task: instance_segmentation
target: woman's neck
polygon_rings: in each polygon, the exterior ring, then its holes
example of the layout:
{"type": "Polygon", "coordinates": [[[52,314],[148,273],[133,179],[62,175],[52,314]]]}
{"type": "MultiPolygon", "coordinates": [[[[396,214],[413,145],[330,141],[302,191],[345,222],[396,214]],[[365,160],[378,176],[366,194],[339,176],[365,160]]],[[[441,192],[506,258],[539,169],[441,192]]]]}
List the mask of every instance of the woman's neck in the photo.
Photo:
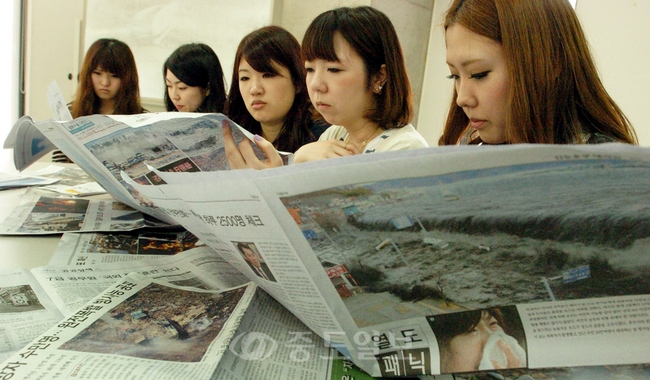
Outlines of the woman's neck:
{"type": "Polygon", "coordinates": [[[101,103],[99,111],[100,114],[109,115],[114,114],[115,108],[115,104],[114,100],[103,100],[101,103]]]}
{"type": "Polygon", "coordinates": [[[356,145],[358,149],[362,150],[365,146],[369,142],[381,133],[382,130],[377,123],[366,120],[363,124],[355,128],[349,127],[345,127],[349,135],[345,139],[348,143],[356,145]]]}
{"type": "Polygon", "coordinates": [[[273,144],[280,134],[284,125],[284,120],[281,122],[270,124],[261,124],[262,133],[262,137],[273,144]]]}

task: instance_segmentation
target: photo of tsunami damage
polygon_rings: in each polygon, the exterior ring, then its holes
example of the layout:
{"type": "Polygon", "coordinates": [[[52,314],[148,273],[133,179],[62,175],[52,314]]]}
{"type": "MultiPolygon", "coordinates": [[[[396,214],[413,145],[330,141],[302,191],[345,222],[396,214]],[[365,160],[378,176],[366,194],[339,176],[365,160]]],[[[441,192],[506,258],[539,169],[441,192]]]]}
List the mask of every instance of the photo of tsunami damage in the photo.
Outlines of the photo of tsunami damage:
{"type": "Polygon", "coordinates": [[[415,317],[520,303],[650,293],[650,164],[620,160],[595,159],[521,165],[453,173],[445,175],[356,184],[283,198],[283,203],[294,218],[359,327],[415,317]]]}
{"type": "Polygon", "coordinates": [[[62,345],[61,349],[77,351],[123,355],[141,358],[185,362],[200,362],[212,342],[219,334],[245,292],[245,287],[218,293],[202,293],[167,287],[159,284],[151,284],[112,309],[81,332],[74,338],[62,345]]]}

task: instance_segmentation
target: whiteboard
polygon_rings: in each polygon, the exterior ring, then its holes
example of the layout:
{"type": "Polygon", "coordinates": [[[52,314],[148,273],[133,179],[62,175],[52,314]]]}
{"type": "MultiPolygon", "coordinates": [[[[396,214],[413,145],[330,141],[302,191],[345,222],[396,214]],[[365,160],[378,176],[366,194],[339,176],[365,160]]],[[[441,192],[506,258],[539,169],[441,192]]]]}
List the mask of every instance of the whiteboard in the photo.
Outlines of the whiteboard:
{"type": "Polygon", "coordinates": [[[83,56],[92,43],[101,38],[114,38],[124,42],[130,47],[134,55],[138,71],[141,97],[146,98],[162,99],[165,89],[162,66],[171,53],[181,45],[193,42],[207,44],[215,51],[221,63],[227,83],[231,80],[234,57],[238,44],[245,35],[256,29],[270,24],[272,19],[273,0],[194,0],[190,1],[172,0],[87,0],[83,56]]]}

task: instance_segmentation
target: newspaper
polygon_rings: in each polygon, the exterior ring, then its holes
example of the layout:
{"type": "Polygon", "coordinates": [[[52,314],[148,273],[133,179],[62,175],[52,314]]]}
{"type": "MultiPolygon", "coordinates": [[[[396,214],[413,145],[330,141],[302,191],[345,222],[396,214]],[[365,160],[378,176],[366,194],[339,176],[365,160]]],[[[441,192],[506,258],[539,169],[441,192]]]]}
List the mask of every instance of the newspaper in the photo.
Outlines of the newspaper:
{"type": "Polygon", "coordinates": [[[260,172],[250,170],[228,171],[221,145],[200,143],[209,137],[219,141],[222,115],[194,115],[188,120],[178,115],[152,114],[128,118],[97,116],[60,123],[36,124],[62,151],[88,172],[117,199],[166,222],[180,224],[282,304],[316,334],[373,376],[410,376],[514,367],[541,368],[560,366],[619,365],[650,362],[639,341],[648,338],[647,274],[649,150],[615,143],[601,146],[559,146],[447,147],[357,156],[284,167],[260,172]],[[456,362],[450,350],[454,337],[444,337],[441,328],[449,317],[455,321],[479,319],[469,327],[482,323],[493,326],[475,359],[456,362]],[[608,315],[612,306],[621,303],[623,315],[608,315]],[[558,307],[558,315],[535,314],[558,307]],[[625,322],[614,326],[612,318],[625,322]],[[528,308],[543,305],[542,311],[528,308]]]}
{"type": "MultiPolygon", "coordinates": [[[[22,347],[15,357],[3,363],[0,374],[17,378],[34,378],[34,370],[48,363],[55,369],[51,359],[62,360],[74,351],[87,353],[58,377],[52,377],[54,372],[47,372],[47,379],[77,377],[94,362],[101,361],[111,367],[113,371],[85,372],[85,376],[95,379],[122,378],[127,369],[131,369],[134,356],[151,366],[160,360],[168,361],[167,368],[177,369],[186,366],[182,357],[164,358],[146,357],[147,351],[164,344],[164,355],[173,355],[184,344],[186,349],[196,334],[208,328],[210,316],[199,309],[178,311],[187,297],[176,294],[166,295],[165,302],[175,308],[172,316],[178,324],[172,331],[167,317],[153,314],[156,308],[149,303],[150,295],[136,299],[137,303],[132,302],[130,327],[123,324],[126,317],[121,317],[117,306],[99,319],[117,324],[109,331],[83,333],[84,339],[115,346],[108,333],[122,334],[128,332],[117,352],[98,348],[97,344],[73,347],[69,341],[63,345],[57,340],[57,345],[68,350],[54,350],[45,344],[52,343],[53,334],[45,331],[65,316],[67,321],[78,318],[82,309],[89,314],[97,304],[91,300],[116,282],[122,283],[130,278],[129,269],[158,282],[162,281],[189,289],[224,289],[234,285],[247,283],[247,278],[223,261],[208,248],[204,246],[161,259],[85,266],[44,267],[33,269],[32,282],[40,289],[40,282],[50,295],[42,294],[52,305],[57,317],[39,323],[24,321],[23,325],[30,327],[29,334],[20,329],[16,333],[25,335],[12,351],[3,354],[3,361],[22,347]],[[177,336],[185,331],[192,337],[181,339],[177,336]],[[142,318],[135,322],[134,312],[142,318]]],[[[212,374],[208,369],[197,379],[235,379],[250,378],[263,379],[296,378],[322,380],[353,378],[359,380],[370,378],[301,323],[297,318],[264,292],[257,291],[239,322],[239,329],[228,332],[230,343],[222,347],[223,356],[212,374]]],[[[151,378],[151,373],[139,376],[135,373],[128,378],[151,378]]],[[[209,352],[218,342],[210,342],[209,352]]],[[[81,333],[70,341],[81,340],[81,333]]]]}
{"type": "MultiPolygon", "coordinates": [[[[40,131],[74,162],[88,173],[109,193],[117,200],[137,209],[142,210],[137,194],[129,186],[125,187],[121,175],[122,171],[139,183],[148,184],[158,184],[162,183],[159,177],[154,175],[150,168],[155,168],[161,171],[190,172],[224,170],[229,168],[222,139],[222,123],[227,122],[232,126],[233,138],[237,144],[242,138],[254,139],[252,135],[221,114],[210,114],[163,112],[132,115],[95,115],[78,118],[67,122],[51,120],[32,124],[40,131]]],[[[172,224],[174,220],[165,214],[149,210],[151,216],[172,224]]],[[[255,152],[261,156],[261,151],[254,145],[255,152]]]]}
{"type": "Polygon", "coordinates": [[[58,181],[57,179],[48,178],[42,177],[35,175],[27,175],[16,173],[4,173],[0,172],[0,190],[4,190],[31,186],[52,185],[58,181]]]}
{"type": "Polygon", "coordinates": [[[140,193],[142,204],[168,214],[274,297],[316,333],[373,376],[409,376],[518,367],[529,368],[614,365],[650,363],[650,353],[643,348],[650,337],[650,290],[648,278],[650,233],[650,155],[649,149],[617,144],[597,146],[556,146],[454,147],[369,155],[298,165],[259,172],[157,173],[166,184],[151,186],[130,183],[140,193]],[[447,320],[458,321],[478,312],[478,321],[494,318],[492,340],[480,343],[483,350],[473,359],[457,363],[443,334],[447,320]]]}
{"type": "Polygon", "coordinates": [[[52,196],[47,196],[37,191],[30,189],[20,197],[20,201],[0,225],[0,234],[7,235],[32,235],[55,234],[68,231],[129,231],[146,227],[158,227],[167,225],[121,202],[110,200],[88,199],[52,196]]]}
{"type": "Polygon", "coordinates": [[[13,149],[14,161],[14,165],[17,170],[21,171],[23,170],[56,148],[49,139],[45,137],[41,131],[34,127],[35,122],[30,116],[24,115],[15,122],[3,144],[3,149],[13,149]]]}
{"type": "Polygon", "coordinates": [[[51,165],[47,167],[33,172],[35,175],[39,175],[57,180],[56,184],[43,186],[39,186],[37,190],[46,190],[58,194],[69,196],[75,196],[82,197],[94,195],[105,194],[106,190],[104,189],[86,173],[80,168],[72,166],[51,165]]]}
{"type": "Polygon", "coordinates": [[[24,379],[46,378],[50,379],[83,378],[137,378],[176,379],[180,377],[202,379],[210,379],[233,336],[256,289],[253,285],[217,291],[184,288],[136,274],[130,274],[105,290],[86,305],[67,316],[31,343],[25,346],[3,364],[0,374],[3,378],[24,379]]]}
{"type": "Polygon", "coordinates": [[[198,238],[188,231],[181,229],[148,229],[130,232],[118,233],[75,233],[71,232],[63,233],[60,242],[47,265],[54,266],[93,266],[107,263],[126,262],[167,257],[204,245],[198,238]]]}
{"type": "Polygon", "coordinates": [[[0,363],[5,360],[50,327],[62,319],[63,315],[55,305],[40,284],[29,271],[22,269],[12,270],[2,269],[0,275],[0,363]]]}

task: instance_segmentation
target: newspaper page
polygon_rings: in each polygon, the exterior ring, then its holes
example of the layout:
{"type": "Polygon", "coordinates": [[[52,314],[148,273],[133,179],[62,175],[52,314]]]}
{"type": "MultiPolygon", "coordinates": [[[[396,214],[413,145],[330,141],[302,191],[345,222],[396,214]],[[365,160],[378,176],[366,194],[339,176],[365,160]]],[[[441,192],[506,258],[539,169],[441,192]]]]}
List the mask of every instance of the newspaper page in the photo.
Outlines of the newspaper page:
{"type": "Polygon", "coordinates": [[[45,266],[32,269],[33,273],[62,313],[66,315],[87,302],[116,281],[133,272],[156,280],[168,282],[180,286],[190,286],[202,289],[221,289],[241,285],[248,282],[247,278],[219,257],[209,247],[203,246],[182,252],[176,255],[162,258],[148,260],[120,262],[90,266],[82,265],[60,266],[45,266]]]}
{"type": "Polygon", "coordinates": [[[73,377],[80,378],[107,379],[125,378],[134,379],[176,379],[181,378],[210,379],[220,359],[227,348],[256,290],[252,283],[246,286],[218,291],[205,291],[180,287],[135,274],[131,274],[115,283],[87,304],[68,316],[20,350],[3,364],[0,370],[0,377],[16,379],[65,379],[73,377]]]}
{"type": "Polygon", "coordinates": [[[24,175],[26,174],[0,172],[0,190],[5,190],[31,186],[52,185],[58,181],[57,179],[48,178],[42,177],[35,175],[24,175]]]}
{"type": "MultiPolygon", "coordinates": [[[[254,171],[233,171],[229,172],[192,173],[192,192],[185,185],[169,185],[149,186],[132,183],[145,203],[163,210],[215,251],[302,320],[311,329],[321,336],[328,332],[345,330],[339,324],[340,319],[330,307],[313,278],[325,274],[306,267],[290,241],[285,235],[273,214],[263,200],[258,189],[248,178],[254,171]],[[220,191],[214,191],[216,185],[220,191]]],[[[332,334],[333,340],[340,337],[332,334]]],[[[321,281],[329,281],[325,276],[321,281]]],[[[162,176],[169,173],[156,173],[162,176]]]]}
{"type": "Polygon", "coordinates": [[[20,202],[0,225],[0,234],[9,235],[32,235],[53,234],[74,231],[131,231],[139,228],[166,225],[121,202],[110,200],[83,199],[79,198],[45,196],[38,192],[31,189],[20,197],[20,202]]]}
{"type": "MultiPolygon", "coordinates": [[[[124,186],[120,172],[125,172],[139,183],[154,184],[160,183],[160,179],[152,173],[149,167],[154,167],[161,171],[184,172],[211,171],[229,169],[222,139],[222,123],[227,122],[233,127],[232,132],[236,143],[243,138],[252,139],[252,135],[221,114],[206,114],[165,112],[134,115],[94,115],[75,119],[69,122],[55,122],[37,123],[36,127],[72,160],[90,174],[116,199],[138,209],[137,194],[132,194],[124,186]]],[[[150,210],[156,218],[163,220],[167,217],[164,213],[156,214],[156,210],[150,210]]],[[[262,156],[261,151],[255,147],[257,154],[262,156]]]]}
{"type": "Polygon", "coordinates": [[[44,134],[34,126],[35,122],[30,116],[24,115],[15,122],[3,145],[4,149],[13,149],[14,157],[14,165],[17,170],[21,171],[28,167],[42,157],[56,148],[44,134]]]}
{"type": "Polygon", "coordinates": [[[138,261],[145,259],[152,259],[175,255],[181,252],[204,245],[195,235],[184,229],[148,229],[130,232],[118,233],[79,233],[69,232],[63,233],[61,240],[50,260],[49,266],[94,266],[99,264],[119,262],[138,261]]]}
{"type": "MultiPolygon", "coordinates": [[[[228,182],[228,173],[200,173],[200,183],[193,183],[192,174],[163,174],[166,185],[148,191],[152,203],[175,214],[181,225],[220,237],[206,243],[244,270],[244,261],[236,256],[236,242],[251,242],[283,289],[270,293],[330,343],[346,343],[338,349],[354,358],[356,363],[373,375],[407,376],[505,368],[650,363],[650,354],[640,342],[649,338],[648,324],[650,213],[650,154],[649,149],[619,144],[597,146],[529,146],[442,148],[361,156],[299,165],[259,172],[253,186],[242,180],[236,197],[226,191],[211,195],[209,190],[228,182]],[[454,338],[435,331],[445,318],[476,320],[467,326],[492,325],[473,360],[458,360],[449,349],[454,338]],[[312,302],[322,300],[335,318],[329,331],[309,319],[315,314],[290,304],[303,295],[312,302]],[[557,307],[567,330],[540,333],[550,322],[526,308],[546,301],[545,309],[557,307]],[[578,306],[583,302],[604,302],[624,305],[615,322],[594,305],[578,306]],[[261,216],[266,234],[252,224],[249,215],[261,216]],[[573,353],[558,358],[556,351],[573,353]],[[239,220],[237,228],[228,224],[239,220]],[[290,279],[284,275],[290,266],[290,279]]],[[[269,281],[258,281],[265,290],[269,281]]]]}
{"type": "Polygon", "coordinates": [[[22,347],[44,332],[64,317],[58,309],[38,282],[30,272],[24,269],[9,270],[4,268],[0,273],[0,362],[4,361],[22,347]]]}
{"type": "Polygon", "coordinates": [[[270,379],[337,380],[368,380],[372,378],[363,372],[329,346],[317,335],[307,327],[295,316],[265,292],[257,292],[228,348],[214,374],[211,380],[270,379]]]}
{"type": "Polygon", "coordinates": [[[57,184],[38,187],[38,190],[45,190],[60,194],[71,196],[87,196],[105,194],[106,190],[84,171],[80,168],[72,165],[68,166],[51,165],[43,169],[31,172],[37,175],[58,180],[57,184]]]}

